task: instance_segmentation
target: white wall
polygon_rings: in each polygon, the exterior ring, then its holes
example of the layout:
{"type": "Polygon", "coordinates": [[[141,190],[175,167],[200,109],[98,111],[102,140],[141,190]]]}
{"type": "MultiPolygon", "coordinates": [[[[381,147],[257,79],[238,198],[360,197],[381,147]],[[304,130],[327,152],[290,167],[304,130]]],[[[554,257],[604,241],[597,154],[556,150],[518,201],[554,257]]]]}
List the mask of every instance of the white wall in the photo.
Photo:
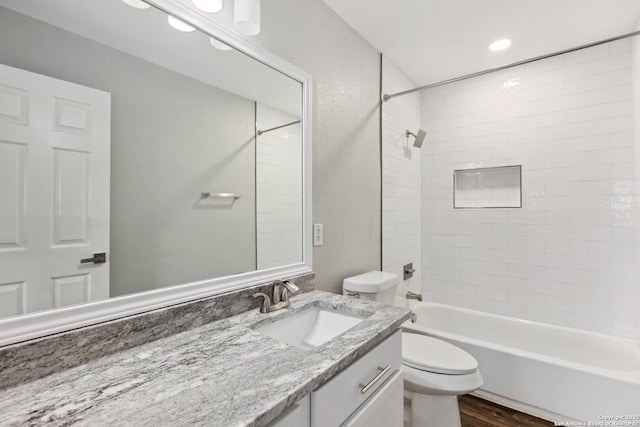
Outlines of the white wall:
{"type": "Polygon", "coordinates": [[[637,332],[640,309],[634,283],[635,247],[634,190],[634,156],[631,42],[627,39],[425,91],[422,95],[422,126],[429,134],[422,150],[422,252],[423,290],[431,300],[501,314],[625,336],[634,336],[637,332]],[[523,173],[523,209],[476,209],[454,210],[452,206],[452,171],[459,169],[521,164],[523,173]]]}
{"type": "MultiPolygon", "coordinates": [[[[399,97],[383,103],[382,152],[383,194],[382,206],[383,258],[383,270],[399,275],[400,281],[397,292],[399,305],[403,305],[406,291],[420,292],[421,269],[420,238],[420,149],[413,147],[413,136],[409,140],[409,148],[405,134],[407,128],[416,134],[420,126],[420,97],[418,93],[399,97]],[[412,262],[416,271],[413,277],[404,282],[403,278],[403,266],[412,262]]],[[[383,58],[383,93],[394,93],[416,87],[414,83],[407,77],[388,59],[383,58]]]]}
{"type": "MultiPolygon", "coordinates": [[[[296,124],[257,135],[256,146],[256,225],[257,269],[263,269],[302,262],[302,153],[301,124],[296,124]]],[[[263,104],[257,103],[256,116],[257,130],[264,130],[301,120],[299,118],[263,104]]]]}

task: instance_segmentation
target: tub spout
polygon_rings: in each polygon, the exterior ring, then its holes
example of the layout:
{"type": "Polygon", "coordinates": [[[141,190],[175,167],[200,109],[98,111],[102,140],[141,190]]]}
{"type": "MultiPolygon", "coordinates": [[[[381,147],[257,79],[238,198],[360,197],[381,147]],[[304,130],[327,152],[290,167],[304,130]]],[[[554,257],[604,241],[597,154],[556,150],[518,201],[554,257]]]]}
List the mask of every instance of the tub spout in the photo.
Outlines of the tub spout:
{"type": "Polygon", "coordinates": [[[423,301],[423,298],[421,294],[408,291],[406,294],[406,299],[411,300],[411,299],[421,301],[423,301]]]}

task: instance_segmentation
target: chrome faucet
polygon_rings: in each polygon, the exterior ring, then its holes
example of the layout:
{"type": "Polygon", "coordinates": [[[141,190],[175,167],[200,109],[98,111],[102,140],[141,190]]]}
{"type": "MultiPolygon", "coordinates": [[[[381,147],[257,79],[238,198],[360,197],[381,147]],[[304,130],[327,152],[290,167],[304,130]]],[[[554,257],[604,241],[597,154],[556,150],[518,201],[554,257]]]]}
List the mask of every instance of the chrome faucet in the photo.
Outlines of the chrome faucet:
{"type": "Polygon", "coordinates": [[[289,302],[289,292],[294,293],[299,291],[299,287],[290,281],[286,281],[276,280],[274,283],[273,297],[272,300],[275,305],[281,302],[289,302]]]}
{"type": "Polygon", "coordinates": [[[411,299],[421,301],[423,301],[423,298],[421,294],[408,291],[406,294],[406,299],[411,300],[411,299]]]}
{"type": "Polygon", "coordinates": [[[294,293],[299,291],[299,287],[293,283],[289,281],[276,280],[274,283],[273,296],[271,299],[266,293],[257,293],[252,296],[255,298],[263,297],[263,302],[260,308],[260,313],[267,313],[288,307],[290,306],[289,296],[289,292],[294,293]]]}

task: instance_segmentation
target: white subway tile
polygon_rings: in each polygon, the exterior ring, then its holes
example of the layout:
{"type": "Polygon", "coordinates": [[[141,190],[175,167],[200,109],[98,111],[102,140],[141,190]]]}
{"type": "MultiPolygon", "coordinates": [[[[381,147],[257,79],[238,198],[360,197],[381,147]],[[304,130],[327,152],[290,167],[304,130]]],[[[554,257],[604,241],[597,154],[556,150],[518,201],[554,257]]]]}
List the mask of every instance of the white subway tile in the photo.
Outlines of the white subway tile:
{"type": "Polygon", "coordinates": [[[571,65],[563,67],[548,71],[543,73],[544,82],[548,84],[553,83],[562,82],[568,80],[573,80],[585,76],[586,72],[586,68],[589,64],[585,65],[584,63],[579,63],[577,64],[571,65]]]}
{"type": "Polygon", "coordinates": [[[623,53],[624,54],[620,54],[592,61],[586,63],[586,74],[589,75],[598,74],[606,72],[628,68],[630,68],[631,64],[631,55],[623,53]]]}
{"type": "Polygon", "coordinates": [[[601,180],[606,180],[610,179],[610,170],[609,166],[605,165],[592,165],[590,166],[586,166],[572,167],[567,169],[567,179],[570,181],[578,181],[601,180]]]}
{"type": "Polygon", "coordinates": [[[597,46],[586,49],[583,49],[566,54],[562,55],[565,61],[565,64],[569,66],[574,64],[597,60],[604,58],[610,57],[610,51],[609,44],[605,44],[597,46]]]}
{"type": "Polygon", "coordinates": [[[565,317],[565,312],[562,310],[554,310],[547,307],[527,307],[526,317],[527,319],[537,321],[559,325],[565,325],[566,322],[565,317]]]}
{"type": "Polygon", "coordinates": [[[632,50],[632,40],[627,38],[628,39],[623,39],[608,43],[610,50],[610,55],[617,55],[625,53],[630,53],[632,50]]]}
{"type": "Polygon", "coordinates": [[[602,104],[632,99],[632,84],[625,84],[623,85],[586,92],[585,104],[588,105],[602,104]]]}
{"type": "Polygon", "coordinates": [[[505,302],[495,301],[491,301],[492,312],[503,315],[507,316],[523,318],[526,314],[526,308],[524,305],[505,302]]]}
{"type": "Polygon", "coordinates": [[[474,287],[476,291],[476,295],[480,298],[492,301],[499,301],[504,302],[508,301],[509,297],[509,292],[505,289],[487,287],[479,286],[474,287]]]}
{"type": "MultiPolygon", "coordinates": [[[[408,209],[421,216],[422,266],[425,276],[423,293],[439,301],[492,312],[588,329],[624,334],[640,333],[637,313],[624,308],[617,315],[615,309],[636,293],[633,266],[635,258],[633,131],[634,104],[632,99],[631,56],[628,43],[612,43],[470,80],[424,93],[421,98],[423,128],[434,127],[432,145],[421,150],[421,175],[416,184],[422,203],[409,203],[416,190],[401,190],[401,178],[393,178],[398,190],[390,194],[396,209],[408,209]],[[462,212],[452,209],[452,169],[523,164],[523,209],[474,210],[462,212]],[[520,85],[509,90],[503,89],[503,82],[518,77],[520,85]],[[428,99],[433,93],[440,101],[428,99]]],[[[409,246],[410,229],[404,216],[393,232],[409,246]]],[[[402,134],[405,120],[398,109],[389,120],[402,134]]],[[[391,174],[411,175],[411,171],[398,162],[391,174]]],[[[398,152],[393,158],[399,161],[402,153],[398,152]]]]}
{"type": "Polygon", "coordinates": [[[525,90],[522,92],[524,93],[526,102],[530,102],[557,97],[563,95],[563,83],[555,83],[525,90]]]}

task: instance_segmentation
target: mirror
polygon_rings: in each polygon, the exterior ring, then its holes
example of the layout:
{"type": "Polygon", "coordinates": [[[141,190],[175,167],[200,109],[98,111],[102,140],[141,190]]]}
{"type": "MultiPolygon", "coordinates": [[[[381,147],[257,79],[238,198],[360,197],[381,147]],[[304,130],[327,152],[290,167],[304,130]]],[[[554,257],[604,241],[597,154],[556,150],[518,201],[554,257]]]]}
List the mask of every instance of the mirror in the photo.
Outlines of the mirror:
{"type": "Polygon", "coordinates": [[[250,45],[174,1],[156,0],[157,7],[139,9],[119,0],[55,0],[0,0],[0,319],[120,297],[121,301],[157,300],[155,306],[177,301],[166,289],[191,289],[191,296],[241,287],[251,279],[282,274],[290,266],[311,270],[303,255],[306,200],[303,190],[308,171],[303,159],[308,154],[304,145],[308,76],[250,45]],[[173,27],[168,21],[168,12],[174,16],[173,27]],[[237,49],[251,52],[259,61],[237,49]]]}

